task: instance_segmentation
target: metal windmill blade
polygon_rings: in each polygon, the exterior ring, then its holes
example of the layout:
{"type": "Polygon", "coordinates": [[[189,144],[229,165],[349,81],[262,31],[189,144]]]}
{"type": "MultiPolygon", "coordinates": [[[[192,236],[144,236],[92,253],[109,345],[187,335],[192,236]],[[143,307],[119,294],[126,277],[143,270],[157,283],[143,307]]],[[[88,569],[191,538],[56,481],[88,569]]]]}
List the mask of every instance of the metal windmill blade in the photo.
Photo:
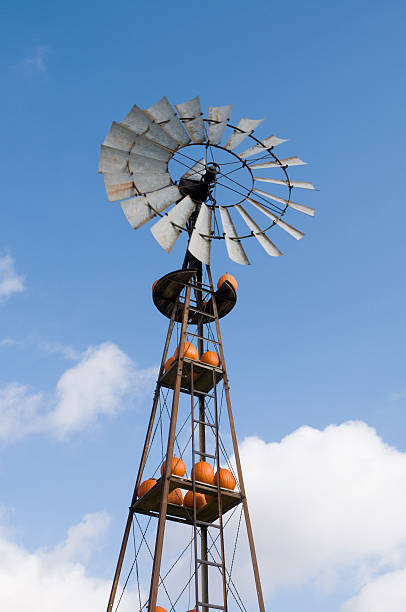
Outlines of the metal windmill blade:
{"type": "Polygon", "coordinates": [[[239,122],[237,126],[224,147],[229,150],[233,150],[240,144],[250,135],[254,132],[257,127],[263,122],[263,119],[255,120],[244,118],[242,118],[239,122]]]}
{"type": "Polygon", "coordinates": [[[226,105],[228,106],[216,107],[209,107],[209,143],[212,145],[218,145],[221,141],[228,122],[230,118],[232,107],[232,105],[226,105]]]}
{"type": "Polygon", "coordinates": [[[205,118],[198,95],[189,101],[172,106],[166,97],[144,110],[135,104],[121,122],[113,122],[101,147],[99,170],[103,174],[107,197],[112,202],[119,202],[128,221],[135,230],[155,218],[151,233],[162,248],[169,253],[183,231],[188,237],[188,251],[196,259],[209,265],[212,243],[223,240],[231,260],[242,265],[250,265],[244,242],[254,237],[269,254],[279,256],[281,252],[268,236],[275,226],[299,240],[304,234],[285,219],[291,209],[313,217],[315,209],[291,200],[291,189],[315,190],[311,182],[292,180],[288,173],[292,167],[306,164],[298,156],[279,158],[274,149],[287,141],[274,135],[259,139],[253,134],[262,123],[262,119],[241,118],[236,125],[229,124],[232,105],[210,106],[205,118]],[[260,188],[262,182],[276,185],[287,194],[275,195],[260,188]],[[261,213],[266,224],[261,228],[251,215],[244,203],[261,213]],[[255,175],[258,169],[272,169],[272,177],[255,175]],[[237,152],[242,142],[246,147],[241,153],[237,152]]]}
{"type": "Polygon", "coordinates": [[[164,216],[159,219],[159,221],[152,226],[151,231],[154,237],[163,249],[170,252],[181,233],[181,228],[183,228],[193,212],[195,204],[189,195],[181,200],[164,216]]]}
{"type": "Polygon", "coordinates": [[[198,143],[204,142],[205,138],[203,115],[201,108],[199,96],[197,96],[188,102],[176,105],[176,107],[183,122],[193,142],[198,143]]]}

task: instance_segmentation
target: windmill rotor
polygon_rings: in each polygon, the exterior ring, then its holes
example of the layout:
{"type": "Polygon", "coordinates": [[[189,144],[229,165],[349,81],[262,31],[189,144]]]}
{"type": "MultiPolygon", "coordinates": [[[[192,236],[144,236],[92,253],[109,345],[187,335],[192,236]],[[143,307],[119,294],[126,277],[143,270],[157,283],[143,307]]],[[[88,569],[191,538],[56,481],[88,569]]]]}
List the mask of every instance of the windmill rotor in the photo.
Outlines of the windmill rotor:
{"type": "Polygon", "coordinates": [[[291,180],[288,173],[291,167],[307,164],[296,156],[278,157],[274,149],[288,141],[273,134],[261,140],[254,136],[254,132],[264,119],[241,118],[237,125],[229,124],[232,105],[209,108],[208,118],[204,118],[199,96],[190,101],[172,106],[165,97],[145,111],[135,105],[120,123],[113,122],[101,148],[99,172],[103,173],[107,195],[110,201],[119,202],[128,221],[135,230],[154,219],[151,232],[162,248],[170,252],[182,232],[189,234],[188,250],[199,261],[209,265],[212,240],[224,240],[228,255],[234,262],[245,265],[250,263],[242,241],[254,237],[270,256],[281,256],[281,252],[268,235],[276,226],[299,241],[305,234],[283,219],[287,213],[314,216],[314,208],[291,200],[292,191],[315,189],[311,182],[291,180]]]}

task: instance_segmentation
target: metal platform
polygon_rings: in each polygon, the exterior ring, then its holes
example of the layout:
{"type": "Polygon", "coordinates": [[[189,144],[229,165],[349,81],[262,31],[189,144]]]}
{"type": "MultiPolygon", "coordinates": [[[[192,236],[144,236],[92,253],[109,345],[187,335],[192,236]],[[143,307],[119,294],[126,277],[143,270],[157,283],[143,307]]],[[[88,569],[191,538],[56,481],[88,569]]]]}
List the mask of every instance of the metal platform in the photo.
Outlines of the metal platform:
{"type": "MultiPolygon", "coordinates": [[[[197,520],[206,523],[213,523],[219,518],[217,496],[217,486],[201,483],[196,481],[195,485],[196,491],[212,497],[211,501],[197,511],[197,520]]],[[[136,513],[152,516],[158,516],[160,507],[161,493],[163,478],[160,478],[152,489],[141,498],[136,501],[131,510],[136,513]]],[[[166,516],[167,520],[171,520],[193,525],[193,509],[188,509],[184,507],[168,503],[166,516]]],[[[232,491],[227,489],[221,488],[222,513],[223,515],[242,502],[242,496],[240,492],[232,491]]],[[[170,492],[177,488],[189,490],[193,490],[193,484],[191,479],[183,478],[172,475],[170,478],[169,490],[170,492]]]]}
{"type": "MultiPolygon", "coordinates": [[[[153,301],[158,310],[165,316],[170,319],[171,318],[174,306],[186,284],[196,275],[196,270],[185,269],[187,270],[179,270],[168,273],[157,281],[153,289],[153,301]]],[[[237,299],[236,291],[232,285],[226,280],[214,294],[218,311],[218,319],[226,316],[235,306],[237,299]]],[[[213,300],[211,296],[208,302],[204,303],[201,310],[196,308],[191,305],[188,319],[188,323],[196,324],[201,323],[211,323],[214,319],[213,300]]],[[[175,321],[180,322],[182,321],[184,307],[181,301],[178,304],[175,315],[175,321]]],[[[206,292],[203,285],[202,292],[208,294],[212,293],[208,288],[206,292]]]]}
{"type": "MultiPolygon", "coordinates": [[[[183,366],[181,382],[181,391],[188,394],[192,393],[191,376],[191,367],[193,363],[194,384],[193,385],[193,393],[197,395],[202,394],[208,394],[213,388],[215,379],[217,385],[223,377],[223,371],[221,368],[212,366],[201,362],[184,357],[184,361],[183,366]]],[[[159,379],[159,384],[164,387],[174,389],[176,378],[178,360],[175,360],[170,369],[159,379]]]]}

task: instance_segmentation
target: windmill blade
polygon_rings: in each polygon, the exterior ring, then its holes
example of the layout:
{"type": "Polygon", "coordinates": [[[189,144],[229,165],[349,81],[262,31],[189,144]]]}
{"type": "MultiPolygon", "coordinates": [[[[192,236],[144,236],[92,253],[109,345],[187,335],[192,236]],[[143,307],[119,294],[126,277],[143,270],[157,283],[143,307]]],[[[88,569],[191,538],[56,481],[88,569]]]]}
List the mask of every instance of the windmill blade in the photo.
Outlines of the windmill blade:
{"type": "Polygon", "coordinates": [[[137,192],[134,186],[132,174],[127,173],[115,174],[109,173],[105,173],[103,177],[108,198],[112,202],[135,196],[137,192]]]}
{"type": "Polygon", "coordinates": [[[115,122],[113,122],[109,131],[104,141],[103,145],[115,148],[123,151],[130,152],[138,135],[138,134],[127,127],[119,124],[115,122]]]}
{"type": "Polygon", "coordinates": [[[205,139],[203,116],[201,108],[199,95],[189,101],[184,103],[175,105],[176,108],[191,138],[194,143],[202,143],[205,139]]]}
{"type": "Polygon", "coordinates": [[[127,127],[137,135],[142,136],[174,152],[178,147],[177,141],[152,120],[142,109],[135,105],[119,125],[127,127]]]}
{"type": "Polygon", "coordinates": [[[266,234],[264,234],[260,228],[252,218],[245,210],[241,205],[236,205],[236,207],[241,216],[255,236],[258,241],[267,253],[272,256],[279,256],[283,254],[271,241],[266,234]]]}
{"type": "Polygon", "coordinates": [[[250,165],[250,168],[253,169],[257,168],[257,169],[261,168],[280,167],[278,168],[284,167],[301,165],[305,165],[308,163],[299,159],[299,158],[295,156],[291,157],[272,162],[267,162],[256,164],[250,165]]]}
{"type": "Polygon", "coordinates": [[[211,239],[207,237],[211,235],[211,209],[207,207],[204,203],[202,203],[196,222],[195,226],[190,239],[188,247],[189,252],[197,259],[206,265],[210,265],[210,247],[211,239]]]}
{"type": "Polygon", "coordinates": [[[253,146],[242,152],[239,156],[244,159],[255,154],[264,152],[264,150],[267,150],[285,142],[289,139],[282,139],[276,136],[272,135],[260,142],[263,144],[258,144],[253,146]]]}
{"type": "Polygon", "coordinates": [[[225,236],[225,241],[228,254],[231,260],[242,265],[250,265],[248,258],[241,244],[241,242],[237,237],[237,233],[228,209],[220,206],[219,209],[223,228],[225,236]]]}
{"type": "Polygon", "coordinates": [[[202,158],[181,177],[190,180],[198,181],[200,182],[206,171],[206,162],[204,158],[202,158]]]}
{"type": "Polygon", "coordinates": [[[102,173],[106,172],[118,174],[123,173],[128,173],[129,165],[129,156],[128,152],[122,151],[105,145],[101,145],[101,149],[99,163],[99,172],[102,173]]]}
{"type": "Polygon", "coordinates": [[[137,135],[141,135],[146,133],[152,123],[151,119],[145,114],[143,110],[136,105],[134,105],[130,111],[126,116],[121,122],[121,124],[126,126],[136,133],[137,135]]]}
{"type": "Polygon", "coordinates": [[[120,200],[124,200],[133,196],[137,195],[137,190],[133,186],[131,182],[131,185],[106,185],[105,187],[108,198],[110,202],[115,202],[120,200]]]}
{"type": "Polygon", "coordinates": [[[218,145],[221,141],[228,122],[230,120],[231,112],[233,105],[225,105],[227,106],[215,107],[209,107],[209,143],[213,145],[218,145]],[[213,121],[215,123],[210,123],[213,121]]]}
{"type": "Polygon", "coordinates": [[[133,176],[134,178],[134,183],[139,193],[145,194],[151,192],[161,189],[172,184],[172,181],[169,173],[156,173],[134,172],[133,176]]]}
{"type": "Polygon", "coordinates": [[[262,195],[272,200],[276,201],[292,208],[310,216],[314,216],[314,209],[301,204],[295,203],[286,199],[277,196],[273,194],[270,194],[262,190],[254,188],[253,191],[262,195]]]}
{"type": "Polygon", "coordinates": [[[120,203],[123,211],[128,221],[133,228],[137,229],[150,220],[159,212],[161,212],[170,206],[171,204],[180,200],[182,196],[179,190],[176,186],[170,186],[158,191],[128,199],[120,203]]]}
{"type": "Polygon", "coordinates": [[[293,187],[313,190],[315,189],[314,185],[310,182],[294,181],[290,180],[283,180],[261,177],[253,177],[254,181],[258,181],[276,184],[289,186],[293,187]]]}
{"type": "Polygon", "coordinates": [[[251,198],[246,199],[255,206],[259,210],[272,220],[277,225],[283,229],[297,240],[301,239],[304,235],[303,233],[280,219],[265,207],[251,198]]]}
{"type": "Polygon", "coordinates": [[[154,237],[163,249],[169,253],[174,245],[181,232],[181,230],[177,226],[184,227],[195,207],[195,204],[190,196],[186,196],[174,207],[157,222],[151,227],[151,231],[154,237]]]}
{"type": "Polygon", "coordinates": [[[255,120],[246,118],[242,118],[239,122],[233,133],[230,137],[225,146],[225,148],[229,150],[233,150],[246,139],[249,135],[253,133],[256,128],[263,122],[263,119],[255,120]]]}
{"type": "Polygon", "coordinates": [[[312,208],[298,203],[293,202],[289,202],[288,206],[298,211],[310,216],[314,216],[315,212],[316,211],[312,208]]]}
{"type": "Polygon", "coordinates": [[[128,172],[118,173],[113,173],[105,172],[103,176],[104,181],[105,185],[109,185],[129,183],[132,184],[133,180],[132,174],[128,172]]]}
{"type": "Polygon", "coordinates": [[[157,173],[159,174],[166,173],[168,169],[168,162],[163,160],[155,159],[142,155],[134,154],[130,153],[128,160],[128,167],[132,173],[139,173],[137,174],[146,173],[157,173]]]}
{"type": "Polygon", "coordinates": [[[157,144],[143,136],[137,136],[135,140],[134,145],[130,153],[132,153],[168,162],[172,155],[171,152],[163,148],[157,144]]]}
{"type": "Polygon", "coordinates": [[[156,143],[165,148],[173,153],[179,148],[178,142],[174,139],[158,125],[154,123],[152,123],[149,129],[143,136],[148,139],[156,143]]]}
{"type": "Polygon", "coordinates": [[[190,139],[185,129],[172,106],[166,97],[164,97],[158,102],[143,112],[147,115],[156,123],[180,145],[185,145],[189,143],[190,139]]]}

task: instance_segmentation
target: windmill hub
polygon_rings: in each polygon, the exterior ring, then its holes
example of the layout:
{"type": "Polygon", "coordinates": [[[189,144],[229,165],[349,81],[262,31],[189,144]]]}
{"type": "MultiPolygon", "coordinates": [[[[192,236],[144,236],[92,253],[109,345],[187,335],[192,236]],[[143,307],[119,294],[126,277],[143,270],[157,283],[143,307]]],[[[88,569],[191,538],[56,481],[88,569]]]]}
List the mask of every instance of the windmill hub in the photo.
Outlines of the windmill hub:
{"type": "Polygon", "coordinates": [[[218,165],[214,163],[206,166],[204,173],[202,173],[198,181],[186,177],[182,177],[179,182],[179,189],[182,195],[191,197],[196,202],[201,203],[206,201],[209,195],[210,188],[215,184],[217,172],[221,169],[218,165]]]}

